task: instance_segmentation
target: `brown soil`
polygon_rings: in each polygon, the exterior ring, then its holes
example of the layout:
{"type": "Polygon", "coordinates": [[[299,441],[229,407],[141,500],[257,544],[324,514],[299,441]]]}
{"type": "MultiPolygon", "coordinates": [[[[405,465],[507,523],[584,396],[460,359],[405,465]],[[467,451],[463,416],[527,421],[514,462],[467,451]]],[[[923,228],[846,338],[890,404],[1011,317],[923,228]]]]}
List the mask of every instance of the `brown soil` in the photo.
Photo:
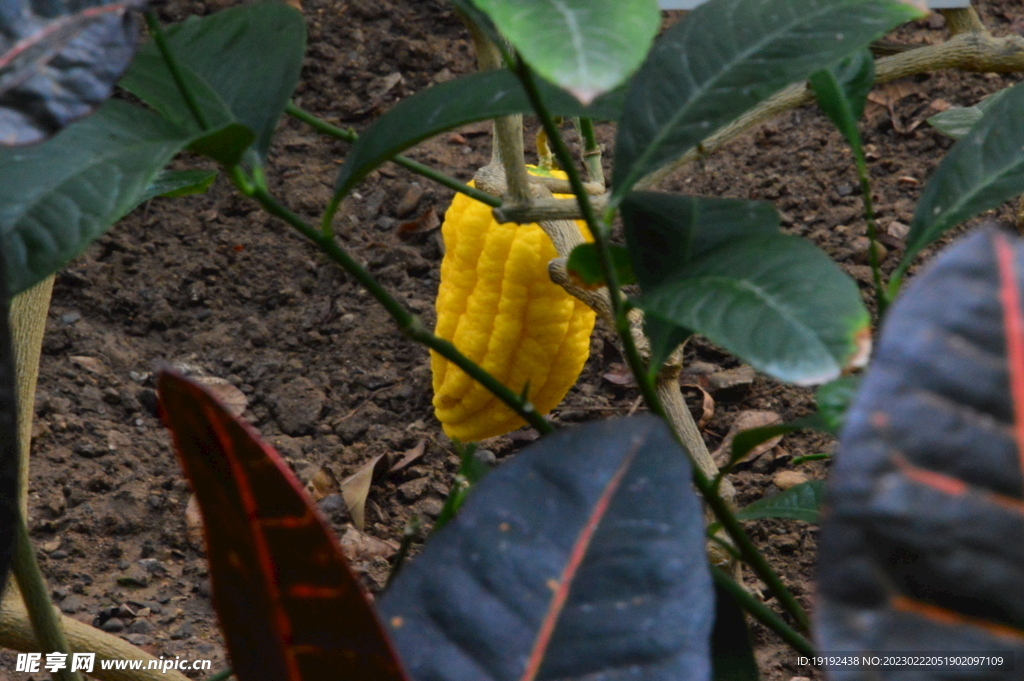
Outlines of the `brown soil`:
{"type": "MultiPolygon", "coordinates": [[[[245,416],[276,446],[304,481],[324,466],[341,479],[378,454],[398,455],[425,441],[423,459],[372,487],[367,508],[367,534],[396,543],[413,514],[429,519],[437,514],[459,462],[433,417],[427,351],[402,337],[380,306],[318,251],[236,192],[223,177],[205,196],[154,200],[131,214],[58,276],[44,344],[32,464],[31,532],[54,597],[63,612],[117,633],[156,655],[214,659],[214,671],[227,665],[209,598],[208,575],[203,553],[186,535],[185,509],[189,494],[155,410],[152,373],[156,362],[168,362],[192,373],[225,378],[249,399],[245,416]]],[[[441,0],[360,2],[305,0],[310,45],[296,102],[326,119],[361,130],[402,97],[473,70],[472,47],[459,20],[441,0]]],[[[860,282],[869,300],[870,270],[854,239],[866,233],[857,181],[846,145],[814,106],[784,115],[667,181],[663,188],[697,194],[772,200],[783,214],[785,230],[814,240],[860,282]]],[[[452,194],[393,165],[376,171],[345,203],[339,221],[342,244],[411,309],[432,325],[440,255],[437,229],[403,238],[398,227],[429,212],[442,213],[452,194]]],[[[892,221],[908,224],[923,183],[952,142],[922,122],[945,103],[966,106],[1016,80],[1006,76],[940,73],[908,79],[876,92],[894,99],[891,110],[870,104],[864,126],[880,226],[897,235],[892,221]]],[[[346,145],[323,137],[296,121],[283,120],[270,161],[271,188],[294,210],[314,221],[327,200],[346,145]]],[[[584,375],[552,417],[560,424],[612,417],[634,409],[638,391],[614,383],[621,361],[608,328],[597,329],[584,375]]],[[[717,393],[714,415],[703,431],[710,449],[715,450],[741,410],[768,410],[788,420],[813,409],[812,394],[759,376],[746,391],[717,393]]],[[[751,522],[750,531],[804,603],[810,606],[816,528],[794,521],[751,522]]],[[[772,476],[790,469],[821,479],[828,465],[820,461],[792,466],[794,456],[830,451],[834,443],[822,436],[797,434],[741,468],[735,479],[741,504],[778,492],[772,476]]],[[[486,125],[431,139],[409,155],[466,181],[490,157],[486,125]]],[[[767,679],[813,676],[773,635],[757,629],[758,653],[767,679]]],[[[1003,35],[1024,18],[1019,3],[977,2],[989,27],[1003,35]]],[[[946,36],[941,17],[935,15],[894,36],[909,42],[937,42],[946,36]]],[[[738,361],[703,342],[693,342],[689,359],[726,370],[738,361]]],[[[484,443],[500,460],[528,443],[534,436],[527,430],[484,443]]],[[[167,20],[214,11],[216,3],[174,0],[163,10],[167,20]]],[[[373,589],[382,587],[388,561],[366,556],[355,560],[373,589]]],[[[885,268],[892,269],[902,253],[901,239],[887,234],[885,268]]],[[[334,528],[343,532],[345,518],[335,514],[334,528]]]]}

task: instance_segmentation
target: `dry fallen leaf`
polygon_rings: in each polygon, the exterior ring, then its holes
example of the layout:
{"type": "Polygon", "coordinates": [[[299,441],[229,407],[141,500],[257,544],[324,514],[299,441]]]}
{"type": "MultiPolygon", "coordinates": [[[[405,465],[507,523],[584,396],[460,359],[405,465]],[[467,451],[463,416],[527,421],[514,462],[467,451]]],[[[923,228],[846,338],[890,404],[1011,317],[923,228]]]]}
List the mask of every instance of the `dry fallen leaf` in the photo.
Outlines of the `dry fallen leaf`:
{"type": "Polygon", "coordinates": [[[109,372],[101,360],[93,357],[85,356],[72,356],[68,359],[78,367],[91,373],[101,375],[109,372]]]}
{"type": "Polygon", "coordinates": [[[340,540],[341,547],[347,559],[352,563],[368,562],[378,557],[388,560],[397,552],[398,547],[389,542],[370,536],[355,528],[346,529],[340,540]]]}
{"type": "Polygon", "coordinates": [[[390,468],[388,472],[393,473],[401,470],[405,468],[422,457],[425,453],[426,439],[421,439],[413,448],[405,452],[390,468]]]}
{"type": "MultiPolygon", "coordinates": [[[[731,454],[732,443],[738,433],[747,430],[781,423],[781,416],[773,412],[749,410],[739,413],[719,447],[712,455],[719,467],[728,462],[731,454]]],[[[774,448],[782,439],[781,434],[755,447],[742,460],[752,460],[774,448]]]]}
{"type": "Polygon", "coordinates": [[[313,501],[319,501],[329,495],[340,492],[340,485],[336,477],[331,470],[325,467],[321,467],[311,478],[306,487],[306,489],[313,501]]]}
{"type": "Polygon", "coordinates": [[[388,470],[388,461],[385,455],[381,454],[364,464],[358,471],[341,482],[341,493],[344,498],[355,527],[360,530],[365,529],[365,511],[366,501],[373,481],[388,470]]]}
{"type": "Polygon", "coordinates": [[[398,236],[402,239],[409,239],[416,235],[433,231],[440,227],[441,223],[434,206],[430,206],[418,217],[415,220],[399,224],[396,230],[398,236]]]}
{"type": "Polygon", "coordinates": [[[247,396],[225,379],[217,377],[200,376],[191,378],[206,389],[223,405],[232,416],[238,417],[243,414],[247,406],[247,396]]]}
{"type": "Polygon", "coordinates": [[[698,428],[704,428],[709,421],[713,418],[715,411],[715,401],[711,394],[700,385],[695,383],[687,382],[680,386],[684,393],[684,398],[688,397],[687,390],[692,394],[696,394],[700,396],[701,404],[700,416],[696,419],[698,428]]]}

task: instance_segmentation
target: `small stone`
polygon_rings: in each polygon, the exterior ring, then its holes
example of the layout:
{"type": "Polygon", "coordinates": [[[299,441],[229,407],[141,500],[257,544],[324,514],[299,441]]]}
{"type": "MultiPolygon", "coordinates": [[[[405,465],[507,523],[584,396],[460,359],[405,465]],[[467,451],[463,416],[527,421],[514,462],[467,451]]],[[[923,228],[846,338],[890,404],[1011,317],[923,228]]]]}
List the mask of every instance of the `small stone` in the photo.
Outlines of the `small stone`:
{"type": "Polygon", "coordinates": [[[853,185],[848,183],[840,183],[836,188],[836,193],[841,197],[850,196],[853,192],[853,185]]]}
{"type": "Polygon", "coordinates": [[[772,542],[782,553],[794,553],[800,546],[800,539],[798,535],[790,533],[773,537],[772,542]]]}
{"type": "Polygon", "coordinates": [[[892,220],[886,228],[886,232],[893,237],[901,240],[906,238],[909,233],[910,229],[909,225],[908,225],[896,220],[892,220]]]}
{"type": "Polygon", "coordinates": [[[772,481],[775,486],[782,490],[786,490],[803,483],[808,482],[808,478],[804,473],[792,470],[783,470],[778,472],[773,476],[772,481]]]}
{"type": "MultiPolygon", "coordinates": [[[[869,263],[870,259],[869,255],[871,248],[871,240],[865,236],[860,236],[853,239],[851,243],[854,261],[863,264],[869,263]]],[[[874,244],[875,254],[879,263],[883,262],[888,253],[887,249],[877,240],[874,244]]]]}
{"type": "Polygon", "coordinates": [[[61,314],[60,319],[60,323],[64,325],[71,325],[79,321],[82,317],[81,313],[77,311],[73,310],[61,314]]]}
{"type": "Polygon", "coordinates": [[[443,502],[440,500],[432,497],[428,497],[417,502],[413,509],[416,512],[431,518],[435,518],[440,515],[443,508],[443,502]]]}
{"type": "Polygon", "coordinates": [[[340,493],[333,493],[324,497],[317,502],[317,506],[323,514],[330,517],[339,513],[347,513],[348,510],[343,497],[340,493]]]}
{"type": "Polygon", "coordinates": [[[398,487],[397,491],[400,499],[407,502],[412,502],[421,498],[426,491],[429,485],[429,478],[423,477],[404,483],[398,487]]]}
{"type": "Polygon", "coordinates": [[[166,574],[167,570],[161,561],[150,558],[137,561],[149,574],[157,575],[162,574],[166,574]]]}
{"type": "Polygon", "coordinates": [[[277,389],[270,397],[279,426],[288,435],[297,436],[310,434],[323,411],[327,396],[310,379],[300,376],[277,389]]]}
{"type": "Polygon", "coordinates": [[[424,193],[423,188],[417,183],[413,183],[406,192],[395,209],[396,217],[403,218],[410,216],[416,209],[424,193]]]}
{"type": "Polygon", "coordinates": [[[137,646],[142,646],[148,644],[148,636],[141,634],[127,634],[122,637],[133,645],[137,646]]]}
{"type": "Polygon", "coordinates": [[[124,622],[118,618],[109,618],[100,627],[101,630],[109,633],[117,633],[122,631],[126,628],[124,622]]]}
{"type": "Polygon", "coordinates": [[[741,399],[748,393],[756,377],[756,373],[753,368],[745,365],[713,374],[708,377],[707,389],[717,400],[726,401],[733,401],[741,399]]]}
{"type": "Polygon", "coordinates": [[[193,637],[193,631],[191,623],[185,622],[171,632],[171,639],[176,640],[187,639],[193,637]]]}
{"type": "Polygon", "coordinates": [[[62,560],[68,557],[68,552],[61,550],[57,550],[50,553],[49,556],[51,559],[58,560],[62,560]]]}

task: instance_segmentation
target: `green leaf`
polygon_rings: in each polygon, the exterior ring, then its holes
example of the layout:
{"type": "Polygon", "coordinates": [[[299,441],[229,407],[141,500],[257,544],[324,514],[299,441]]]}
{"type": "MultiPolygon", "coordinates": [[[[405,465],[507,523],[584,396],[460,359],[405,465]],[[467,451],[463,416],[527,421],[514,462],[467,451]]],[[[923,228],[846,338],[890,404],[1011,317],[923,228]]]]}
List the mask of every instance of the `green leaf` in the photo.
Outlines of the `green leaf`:
{"type": "MultiPolygon", "coordinates": [[[[239,122],[254,131],[258,155],[265,158],[276,125],[298,81],[305,47],[305,23],[302,14],[282,3],[261,2],[255,4],[238,6],[201,18],[194,16],[165,29],[169,46],[175,58],[183,68],[189,89],[196,92],[210,128],[219,128],[230,122],[239,122]],[[195,85],[199,80],[205,87],[195,85]]],[[[139,50],[139,55],[120,84],[170,119],[194,130],[198,128],[154,44],[150,42],[139,50]]]]}
{"type": "Polygon", "coordinates": [[[216,179],[218,172],[214,170],[196,170],[170,171],[162,171],[153,181],[144,193],[142,201],[146,201],[157,197],[174,198],[188,195],[205,193],[216,179]]]}
{"type": "Polygon", "coordinates": [[[716,582],[715,587],[716,617],[712,637],[712,681],[759,681],[759,671],[754,654],[744,611],[731,593],[716,582]]]}
{"type": "Polygon", "coordinates": [[[255,139],[253,132],[246,126],[239,123],[230,123],[201,137],[189,145],[189,151],[208,157],[229,168],[239,163],[244,153],[255,139]]]}
{"type": "Polygon", "coordinates": [[[103,105],[95,114],[72,125],[46,143],[21,149],[0,148],[0,238],[0,243],[8,266],[7,281],[11,293],[23,291],[51,274],[81,252],[121,217],[147,198],[147,190],[162,169],[191,139],[187,133],[154,113],[122,101],[112,100],[103,105]]]}
{"type": "Polygon", "coordinates": [[[685,197],[633,191],[621,205],[628,247],[644,295],[636,302],[650,316],[703,335],[766,374],[804,386],[837,378],[842,370],[863,363],[870,319],[856,286],[827,255],[800,238],[777,233],[778,215],[768,203],[685,197]]]}
{"type": "MultiPolygon", "coordinates": [[[[569,257],[566,265],[568,272],[582,281],[584,285],[596,288],[605,284],[604,277],[601,268],[597,248],[594,243],[584,243],[574,248],[569,257]]],[[[610,250],[612,265],[620,285],[625,285],[635,283],[636,279],[631,266],[628,252],[623,246],[611,245],[610,250]]]]}
{"type": "Polygon", "coordinates": [[[891,0],[712,0],[689,13],[660,37],[640,71],[633,76],[615,147],[614,196],[620,199],[643,176],[674,159],[787,84],[798,81],[856,51],[900,23],[923,16],[918,10],[891,0]]]}
{"type": "Polygon", "coordinates": [[[1010,89],[994,103],[970,132],[953,146],[930,178],[920,198],[907,238],[907,247],[897,273],[902,274],[921,250],[957,224],[1024,192],[1024,128],[1020,124],[1020,113],[1024,108],[1024,84],[1018,84],[1010,89]]]}
{"type": "Polygon", "coordinates": [[[822,426],[826,431],[837,436],[845,423],[846,414],[859,388],[861,380],[859,375],[845,376],[820,386],[815,393],[815,397],[822,426]]]}
{"type": "Polygon", "coordinates": [[[809,481],[797,485],[776,495],[753,502],[736,513],[737,520],[749,520],[765,518],[776,518],[800,520],[810,523],[817,523],[819,519],[819,513],[824,497],[824,481],[809,481]]]}
{"type": "MultiPolygon", "coordinates": [[[[353,146],[346,158],[335,184],[335,200],[339,200],[373,169],[388,159],[421,141],[439,133],[471,122],[520,113],[532,112],[531,104],[518,79],[510,72],[503,69],[477,73],[430,87],[403,100],[375,121],[353,146]]],[[[568,117],[583,117],[598,120],[611,120],[617,118],[621,109],[624,91],[620,90],[602,97],[586,108],[567,93],[543,81],[538,81],[538,87],[552,115],[568,117]]]]}
{"type": "Polygon", "coordinates": [[[928,123],[944,134],[954,138],[959,139],[966,135],[992,105],[1005,95],[1009,88],[1006,88],[986,97],[976,104],[969,107],[953,107],[937,114],[927,119],[928,123]]]}
{"type": "Polygon", "coordinates": [[[616,87],[640,66],[660,26],[660,14],[656,0],[524,0],[475,0],[476,5],[490,16],[498,28],[523,58],[539,75],[573,93],[581,102],[588,103],[598,95],[616,87]]]}
{"type": "Polygon", "coordinates": [[[825,69],[812,74],[809,79],[819,105],[857,154],[861,154],[861,139],[857,124],[862,114],[869,93],[874,83],[874,59],[870,51],[865,49],[846,58],[830,69],[825,69]]]}

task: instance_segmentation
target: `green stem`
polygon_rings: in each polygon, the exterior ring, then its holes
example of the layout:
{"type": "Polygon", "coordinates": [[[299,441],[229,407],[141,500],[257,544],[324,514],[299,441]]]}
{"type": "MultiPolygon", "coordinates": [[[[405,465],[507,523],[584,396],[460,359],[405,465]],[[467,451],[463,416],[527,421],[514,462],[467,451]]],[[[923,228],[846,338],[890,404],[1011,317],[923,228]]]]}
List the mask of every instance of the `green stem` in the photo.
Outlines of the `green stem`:
{"type": "MultiPolygon", "coordinates": [[[[611,210],[606,211],[603,222],[599,223],[571,156],[540,95],[529,67],[519,59],[516,64],[516,73],[521,81],[535,111],[546,131],[549,143],[568,177],[582,214],[593,236],[604,278],[608,288],[617,332],[622,340],[627,361],[635,377],[650,411],[665,419],[665,413],[650,376],[646,370],[630,329],[627,314],[629,305],[622,299],[616,273],[612,264],[608,236],[611,210]]],[[[781,605],[794,619],[802,630],[809,630],[809,620],[806,613],[747,535],[726,502],[716,493],[713,485],[695,463],[692,467],[694,483],[734,542],[740,553],[758,576],[777,596],[781,605]]]]}
{"type": "MultiPolygon", "coordinates": [[[[467,195],[492,207],[500,207],[502,203],[501,199],[475,188],[417,161],[402,155],[395,155],[391,160],[413,172],[456,191],[467,195]]],[[[290,102],[285,106],[285,112],[295,118],[309,125],[320,132],[351,144],[359,139],[359,135],[353,131],[340,128],[331,124],[290,102]]],[[[333,219],[344,197],[335,196],[328,205],[321,222],[321,230],[331,236],[333,219]]]]}
{"type": "Polygon", "coordinates": [[[314,228],[297,215],[281,204],[263,188],[254,186],[248,194],[258,201],[268,213],[280,218],[292,226],[350,274],[386,309],[406,336],[430,348],[453,363],[482,385],[542,434],[549,434],[555,430],[550,423],[536,411],[533,405],[502,384],[498,380],[460,352],[452,343],[437,336],[424,327],[421,320],[410,312],[384,289],[369,272],[362,267],[328,235],[314,228]]]}
{"type": "Polygon", "coordinates": [[[711,570],[712,576],[717,585],[729,592],[743,608],[747,610],[752,616],[763,624],[777,633],[793,648],[804,655],[813,656],[817,654],[811,643],[799,633],[792,628],[773,611],[749,593],[716,566],[712,565],[711,570]]]}
{"type": "Polygon", "coordinates": [[[597,141],[592,119],[586,118],[577,118],[576,121],[580,136],[583,142],[583,161],[587,169],[588,177],[591,182],[600,183],[603,187],[606,183],[603,170],[601,146],[597,141]]]}
{"type": "Polygon", "coordinates": [[[170,50],[156,14],[153,10],[146,10],[145,15],[147,25],[157,47],[169,71],[171,76],[200,129],[206,131],[210,129],[208,122],[205,118],[192,92],[186,85],[179,65],[170,50]]]}
{"type": "Polygon", "coordinates": [[[883,282],[877,251],[877,232],[873,204],[871,184],[865,157],[858,138],[855,144],[851,144],[863,198],[864,213],[869,241],[869,263],[872,270],[879,324],[884,317],[890,301],[886,288],[883,282]]]}
{"type": "Polygon", "coordinates": [[[71,650],[60,624],[54,607],[49,597],[46,584],[40,571],[29,536],[25,518],[19,516],[15,529],[16,535],[16,549],[13,561],[13,572],[21,592],[35,635],[39,647],[43,653],[65,653],[68,666],[53,673],[52,677],[58,681],[81,681],[81,676],[76,672],[70,672],[71,650]]]}

